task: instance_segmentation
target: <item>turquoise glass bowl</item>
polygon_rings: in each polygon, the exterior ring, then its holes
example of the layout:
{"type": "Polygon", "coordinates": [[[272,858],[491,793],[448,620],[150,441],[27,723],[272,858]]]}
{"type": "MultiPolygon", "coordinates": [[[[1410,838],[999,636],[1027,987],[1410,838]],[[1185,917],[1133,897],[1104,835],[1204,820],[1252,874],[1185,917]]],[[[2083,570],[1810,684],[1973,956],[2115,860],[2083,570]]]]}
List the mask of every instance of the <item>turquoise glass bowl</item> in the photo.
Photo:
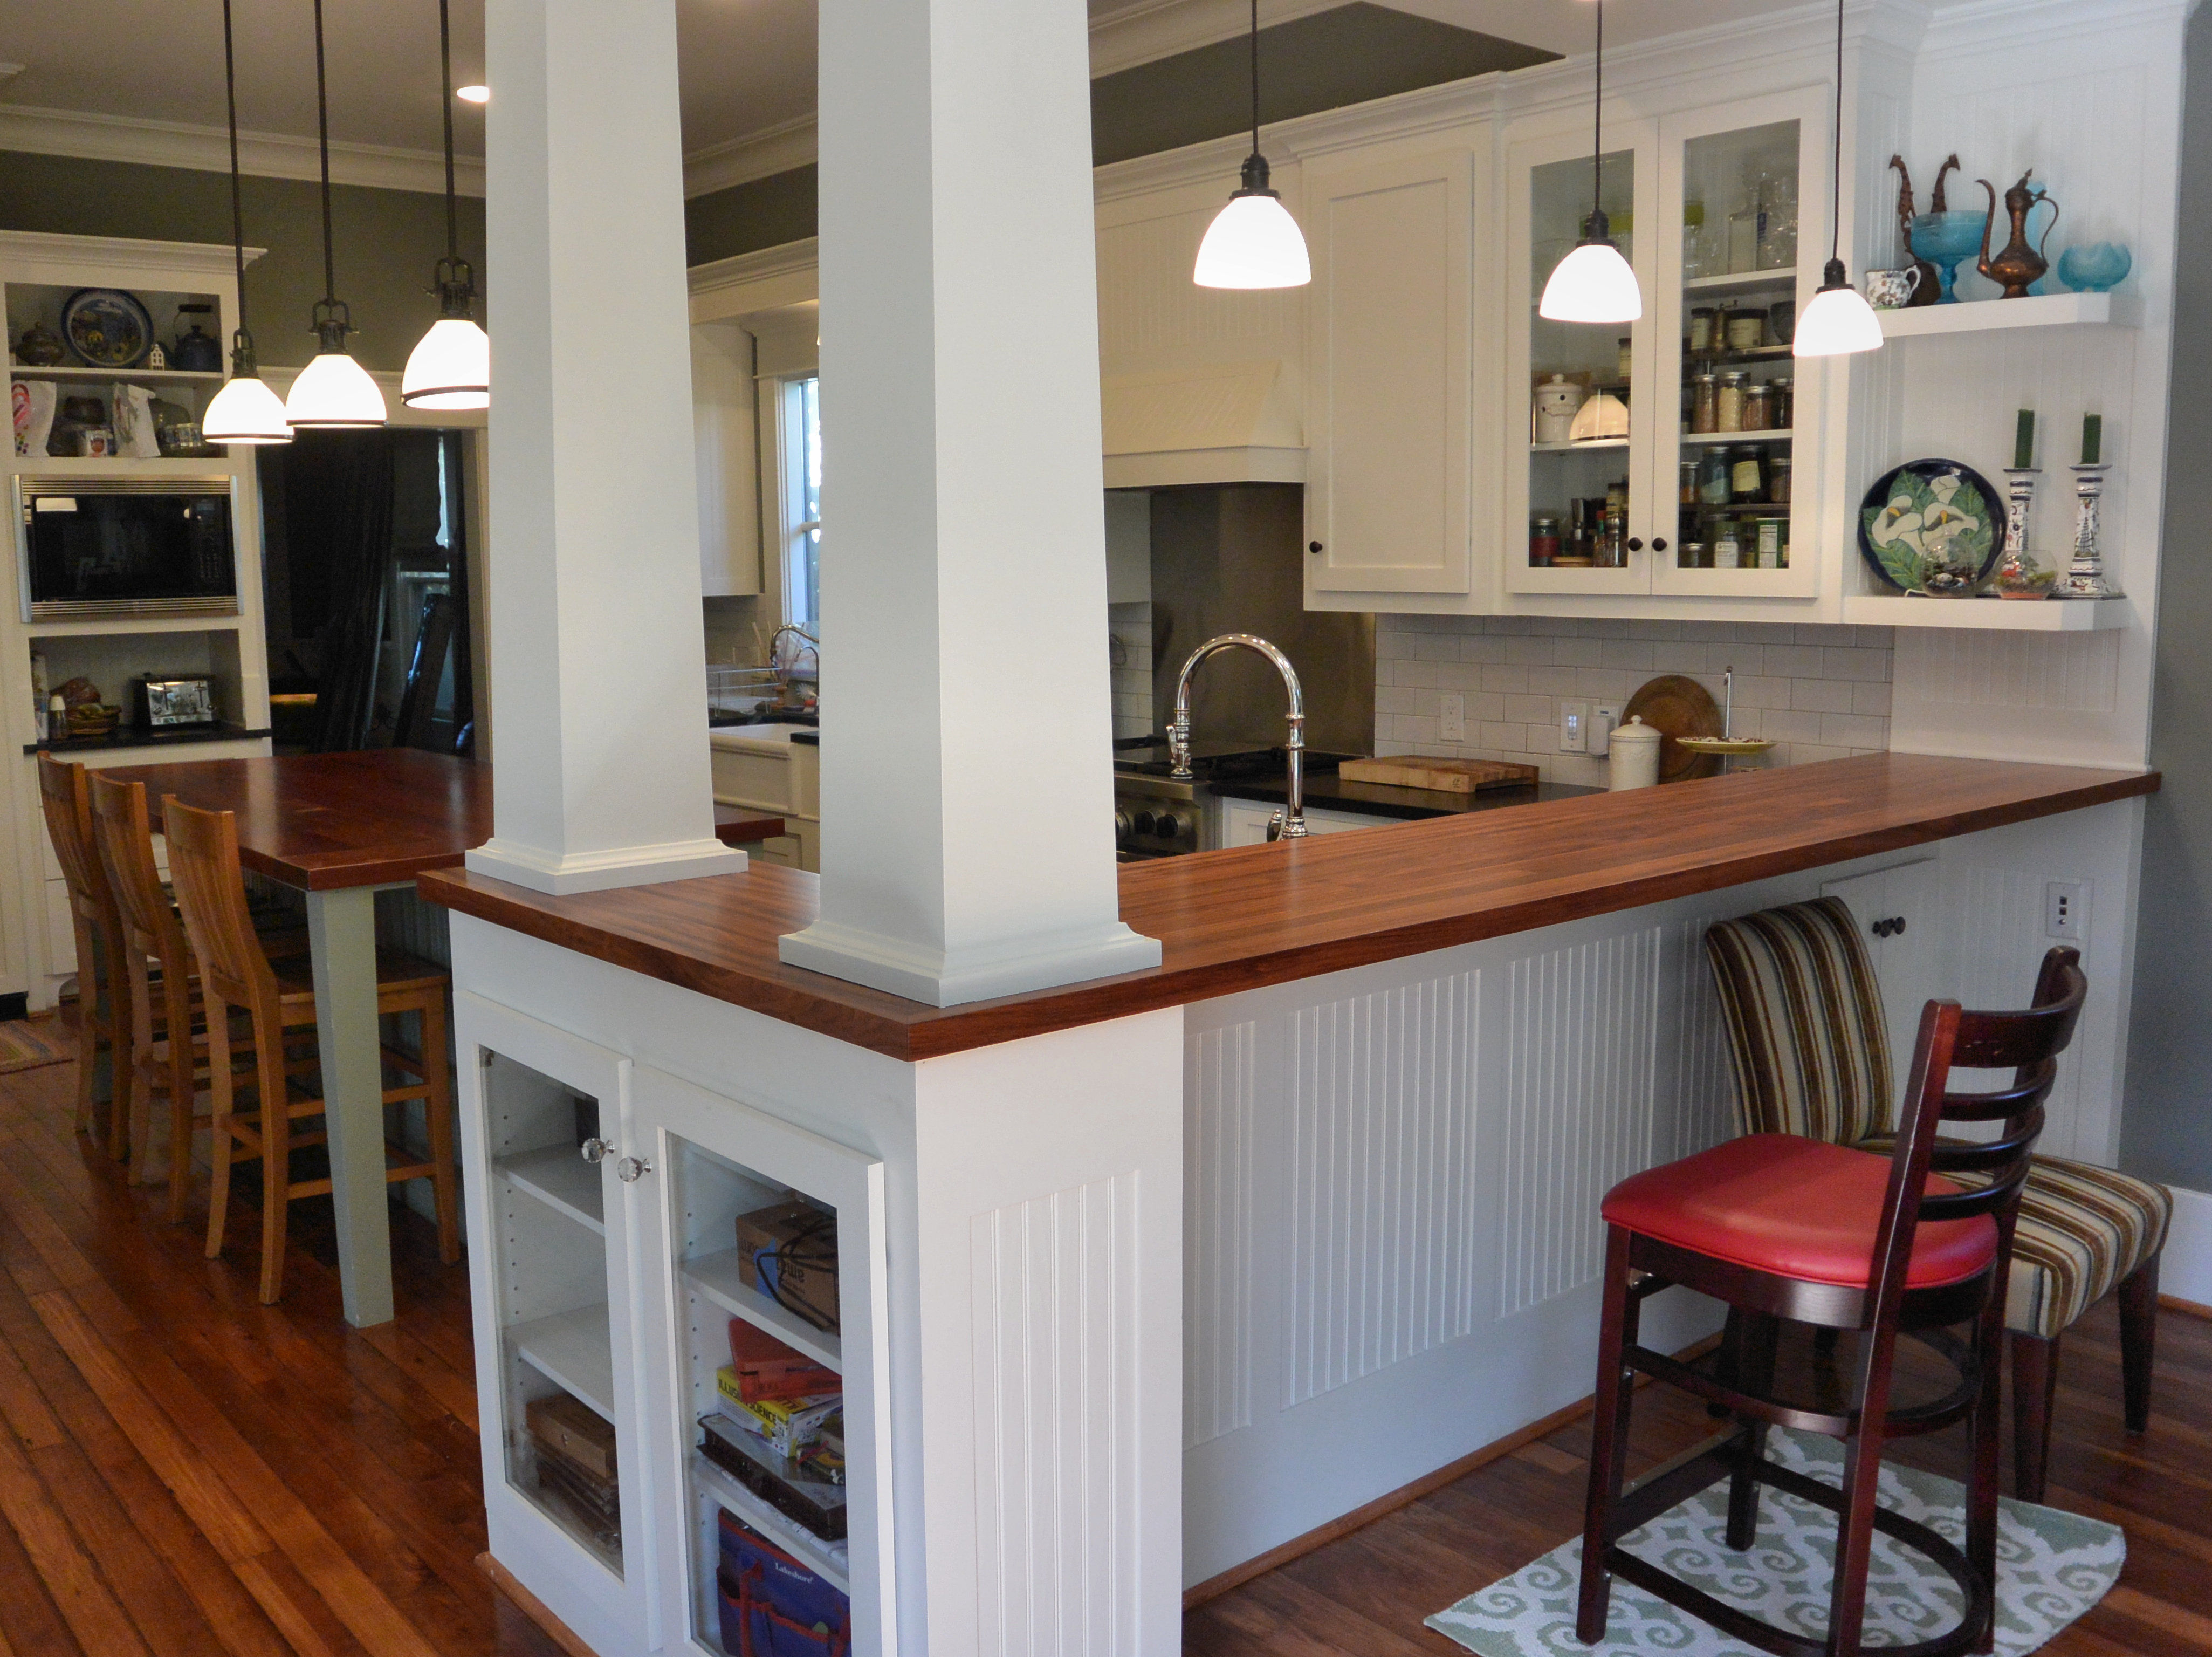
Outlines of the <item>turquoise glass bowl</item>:
{"type": "Polygon", "coordinates": [[[2084,292],[2109,292],[2129,274],[2133,262],[2127,248],[2104,241],[2093,243],[2069,247],[2061,253],[2057,264],[2058,277],[2069,289],[2084,292]]]}
{"type": "Polygon", "coordinates": [[[1959,264],[1978,253],[1985,215],[1978,210],[1954,210],[1917,216],[1911,221],[1911,243],[1914,253],[1940,267],[1941,303],[1958,303],[1954,281],[1959,264]]]}

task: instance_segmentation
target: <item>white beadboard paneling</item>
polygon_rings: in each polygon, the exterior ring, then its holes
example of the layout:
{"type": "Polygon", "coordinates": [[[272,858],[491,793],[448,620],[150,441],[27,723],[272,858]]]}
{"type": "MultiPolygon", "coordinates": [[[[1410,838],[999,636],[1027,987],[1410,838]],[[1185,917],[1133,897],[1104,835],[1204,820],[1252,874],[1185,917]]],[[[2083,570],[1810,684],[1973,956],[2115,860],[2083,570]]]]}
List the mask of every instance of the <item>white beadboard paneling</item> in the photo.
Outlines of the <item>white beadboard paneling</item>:
{"type": "Polygon", "coordinates": [[[2109,713],[2116,708],[2121,635],[2112,631],[2037,634],[1938,629],[1905,629],[1897,645],[1897,672],[1912,701],[1980,708],[2019,708],[2072,712],[2109,713]]]}
{"type": "Polygon", "coordinates": [[[1250,1425],[1252,1406],[1258,1025],[1248,1021],[1195,1033],[1188,1039],[1186,1053],[1184,1227],[1184,1416],[1186,1448],[1250,1425]]]}
{"type": "Polygon", "coordinates": [[[1704,944],[1705,932],[1721,916],[1704,916],[1675,924],[1668,939],[1668,959],[1662,992],[1672,998],[1675,1106],[1670,1118],[1663,1115],[1652,1159],[1655,1163],[1686,1157],[1737,1135],[1740,1124],[1736,1087],[1724,1017],[1704,944]]]}
{"type": "Polygon", "coordinates": [[[1293,1136],[1286,1408],[1471,1332],[1476,1325],[1474,1148],[1479,972],[1466,972],[1300,1008],[1290,1021],[1293,1136]]]}
{"type": "Polygon", "coordinates": [[[1240,291],[1200,289],[1190,280],[1200,241],[1218,206],[1102,227],[1097,237],[1101,361],[1110,365],[1142,362],[1173,351],[1206,360],[1294,353],[1304,314],[1298,289],[1240,291]]]}
{"type": "Polygon", "coordinates": [[[1663,930],[1656,926],[1572,945],[1514,960],[1508,978],[1504,1062],[1498,1071],[1504,1113],[1505,1161],[1496,1221],[1500,1237],[1500,1317],[1510,1317],[1594,1280],[1600,1270],[1603,1240],[1598,1206],[1613,1183],[1651,1164],[1658,1077],[1657,1034],[1663,930]]]}
{"type": "Polygon", "coordinates": [[[1138,1175],[1131,1172],[975,1215],[970,1222],[975,1366],[976,1543],[979,1649],[989,1657],[1133,1657],[1139,1644],[1135,1484],[1138,1175]]]}

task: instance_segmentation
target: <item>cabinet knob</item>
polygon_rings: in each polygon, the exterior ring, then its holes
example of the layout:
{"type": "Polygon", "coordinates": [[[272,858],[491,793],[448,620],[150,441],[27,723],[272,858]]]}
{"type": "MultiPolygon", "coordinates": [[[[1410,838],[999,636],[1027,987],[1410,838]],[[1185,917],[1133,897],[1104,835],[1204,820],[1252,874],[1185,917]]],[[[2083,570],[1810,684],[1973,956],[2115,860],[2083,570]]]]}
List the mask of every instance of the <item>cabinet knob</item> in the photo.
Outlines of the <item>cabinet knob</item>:
{"type": "Polygon", "coordinates": [[[1664,538],[1655,537],[1651,544],[1653,550],[1656,552],[1662,553],[1668,550],[1668,543],[1664,538]]]}
{"type": "Polygon", "coordinates": [[[580,1148],[581,1159],[588,1164],[597,1165],[615,1148],[611,1142],[597,1136],[584,1141],[580,1148]]]}
{"type": "Polygon", "coordinates": [[[618,1160],[615,1166],[615,1172],[618,1179],[626,1184],[635,1183],[643,1175],[652,1172],[651,1164],[646,1160],[632,1156],[627,1156],[618,1160]]]}
{"type": "Polygon", "coordinates": [[[1324,551],[1323,542],[1316,539],[1309,542],[1309,551],[1310,554],[1318,555],[1324,551]]]}
{"type": "Polygon", "coordinates": [[[1627,550],[1632,552],[1641,551],[1644,548],[1644,544],[1640,538],[1630,537],[1626,543],[1627,550]]]}

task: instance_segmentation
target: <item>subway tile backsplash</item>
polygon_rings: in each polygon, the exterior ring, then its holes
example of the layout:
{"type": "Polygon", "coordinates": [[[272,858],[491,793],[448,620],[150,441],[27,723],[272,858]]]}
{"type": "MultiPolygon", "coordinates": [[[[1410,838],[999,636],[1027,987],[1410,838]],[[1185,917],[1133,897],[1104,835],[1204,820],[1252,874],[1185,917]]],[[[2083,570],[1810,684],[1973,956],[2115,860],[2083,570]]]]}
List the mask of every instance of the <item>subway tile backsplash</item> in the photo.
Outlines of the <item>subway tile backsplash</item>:
{"type": "Polygon", "coordinates": [[[1696,678],[1721,702],[1723,671],[1735,667],[1734,734],[1773,738],[1778,745],[1755,764],[1787,765],[1883,751],[1889,746],[1893,630],[1851,625],[1385,615],[1376,617],[1376,752],[1516,760],[1537,765],[1547,781],[1603,785],[1607,760],[1559,752],[1559,704],[1565,698],[1621,704],[1647,679],[1672,673],[1696,678]],[[1464,698],[1465,740],[1446,743],[1440,734],[1440,698],[1449,693],[1464,698]]]}
{"type": "Polygon", "coordinates": [[[1149,735],[1153,728],[1153,673],[1151,604],[1131,602],[1109,606],[1109,624],[1114,733],[1116,739],[1149,735]]]}

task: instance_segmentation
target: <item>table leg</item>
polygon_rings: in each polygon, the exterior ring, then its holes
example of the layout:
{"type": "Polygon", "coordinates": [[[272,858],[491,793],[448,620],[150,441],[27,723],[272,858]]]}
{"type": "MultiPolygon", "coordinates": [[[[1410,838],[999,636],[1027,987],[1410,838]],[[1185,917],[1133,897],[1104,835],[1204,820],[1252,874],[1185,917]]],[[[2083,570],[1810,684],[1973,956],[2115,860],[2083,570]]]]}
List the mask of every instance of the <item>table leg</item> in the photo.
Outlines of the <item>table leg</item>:
{"type": "Polygon", "coordinates": [[[393,1319],[381,1060],[377,1004],[374,891],[366,886],[307,893],[321,1071],[324,1082],[343,1312],[348,1323],[359,1328],[383,1323],[393,1319]]]}

